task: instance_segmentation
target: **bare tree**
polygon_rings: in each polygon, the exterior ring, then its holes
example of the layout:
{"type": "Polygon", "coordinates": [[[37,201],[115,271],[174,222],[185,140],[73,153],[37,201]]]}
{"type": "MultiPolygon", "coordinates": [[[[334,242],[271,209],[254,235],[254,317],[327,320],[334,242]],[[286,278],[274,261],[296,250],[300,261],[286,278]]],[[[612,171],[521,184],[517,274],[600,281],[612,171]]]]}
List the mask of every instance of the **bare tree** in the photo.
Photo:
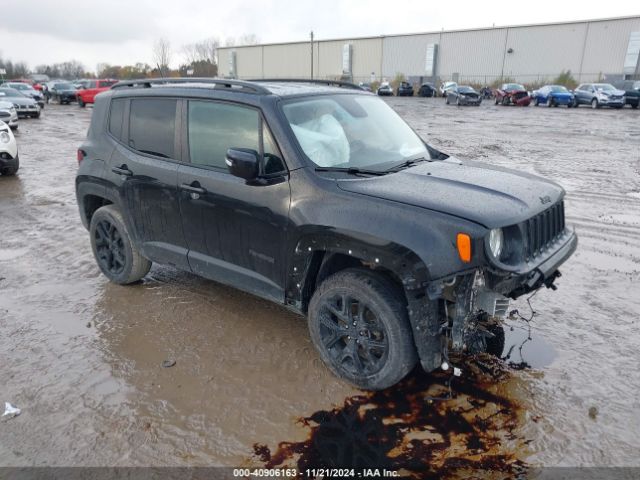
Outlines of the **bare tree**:
{"type": "Polygon", "coordinates": [[[153,60],[162,73],[162,71],[169,72],[169,65],[171,61],[171,49],[170,42],[164,38],[160,38],[154,43],[153,50],[153,60]]]}

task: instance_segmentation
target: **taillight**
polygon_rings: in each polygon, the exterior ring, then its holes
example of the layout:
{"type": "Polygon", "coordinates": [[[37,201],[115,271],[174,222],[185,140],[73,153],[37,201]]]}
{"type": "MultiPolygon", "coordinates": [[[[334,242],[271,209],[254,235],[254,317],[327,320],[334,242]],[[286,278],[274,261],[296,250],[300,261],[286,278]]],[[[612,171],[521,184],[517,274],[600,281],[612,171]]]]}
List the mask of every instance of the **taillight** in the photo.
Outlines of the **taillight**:
{"type": "Polygon", "coordinates": [[[86,155],[86,152],[81,149],[78,149],[77,152],[77,159],[79,165],[82,162],[86,155]]]}

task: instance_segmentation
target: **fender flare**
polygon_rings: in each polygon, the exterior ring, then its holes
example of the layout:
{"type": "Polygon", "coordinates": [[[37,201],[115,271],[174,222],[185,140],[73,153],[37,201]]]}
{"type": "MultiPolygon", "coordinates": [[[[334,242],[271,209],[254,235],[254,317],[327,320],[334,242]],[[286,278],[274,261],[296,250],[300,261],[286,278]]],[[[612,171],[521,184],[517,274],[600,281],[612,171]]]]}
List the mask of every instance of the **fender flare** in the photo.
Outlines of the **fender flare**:
{"type": "Polygon", "coordinates": [[[354,258],[373,269],[382,269],[390,272],[401,282],[407,301],[407,309],[412,329],[415,346],[424,369],[430,371],[440,366],[442,347],[437,300],[430,299],[426,292],[430,281],[430,276],[427,266],[417,254],[404,246],[367,235],[350,232],[331,231],[305,235],[299,238],[292,253],[286,281],[286,302],[301,311],[306,311],[306,304],[316,287],[315,280],[322,266],[326,254],[340,254],[354,258]]]}

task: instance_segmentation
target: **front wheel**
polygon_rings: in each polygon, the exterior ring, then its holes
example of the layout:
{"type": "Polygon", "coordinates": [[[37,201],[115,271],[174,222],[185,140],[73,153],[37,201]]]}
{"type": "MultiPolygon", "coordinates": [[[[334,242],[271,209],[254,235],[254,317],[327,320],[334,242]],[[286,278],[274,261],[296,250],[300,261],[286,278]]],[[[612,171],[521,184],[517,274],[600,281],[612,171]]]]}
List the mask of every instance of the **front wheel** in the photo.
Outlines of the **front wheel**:
{"type": "Polygon", "coordinates": [[[445,101],[445,102],[447,105],[450,104],[449,96],[447,94],[445,101]]]}
{"type": "Polygon", "coordinates": [[[5,176],[14,176],[17,172],[19,169],[19,159],[20,158],[16,157],[13,165],[11,166],[0,169],[0,173],[5,176]]]}
{"type": "Polygon", "coordinates": [[[417,356],[402,290],[382,275],[362,269],[348,269],[332,275],[321,284],[315,292],[309,304],[308,317],[310,336],[324,363],[334,374],[358,387],[369,390],[380,390],[394,385],[407,375],[416,364],[417,356]]]}
{"type": "Polygon", "coordinates": [[[594,98],[591,103],[591,105],[592,109],[596,109],[600,108],[600,105],[597,99],[595,98],[594,98]]]}
{"type": "Polygon", "coordinates": [[[536,97],[534,103],[534,104],[536,107],[540,105],[540,101],[538,97],[536,97]]]}
{"type": "Polygon", "coordinates": [[[90,235],[92,249],[99,267],[105,276],[112,282],[123,285],[133,283],[144,277],[150,269],[152,263],[139,253],[132,241],[120,211],[113,205],[107,205],[98,209],[92,217],[90,225],[90,235]]]}

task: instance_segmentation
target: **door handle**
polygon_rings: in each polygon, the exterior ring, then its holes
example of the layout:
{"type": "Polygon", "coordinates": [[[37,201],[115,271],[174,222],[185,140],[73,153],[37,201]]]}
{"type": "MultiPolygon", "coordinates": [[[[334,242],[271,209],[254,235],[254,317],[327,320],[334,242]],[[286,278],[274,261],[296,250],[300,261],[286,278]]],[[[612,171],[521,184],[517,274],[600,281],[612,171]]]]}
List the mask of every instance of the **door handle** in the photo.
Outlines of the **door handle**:
{"type": "Polygon", "coordinates": [[[121,175],[128,176],[132,176],[133,172],[132,171],[128,169],[127,165],[122,165],[119,167],[112,167],[111,171],[114,173],[121,175]]]}
{"type": "MultiPolygon", "coordinates": [[[[180,187],[181,190],[187,191],[191,193],[200,194],[204,194],[208,191],[200,186],[196,186],[188,184],[181,184],[180,187]]],[[[198,185],[197,182],[193,182],[198,185]]]]}

